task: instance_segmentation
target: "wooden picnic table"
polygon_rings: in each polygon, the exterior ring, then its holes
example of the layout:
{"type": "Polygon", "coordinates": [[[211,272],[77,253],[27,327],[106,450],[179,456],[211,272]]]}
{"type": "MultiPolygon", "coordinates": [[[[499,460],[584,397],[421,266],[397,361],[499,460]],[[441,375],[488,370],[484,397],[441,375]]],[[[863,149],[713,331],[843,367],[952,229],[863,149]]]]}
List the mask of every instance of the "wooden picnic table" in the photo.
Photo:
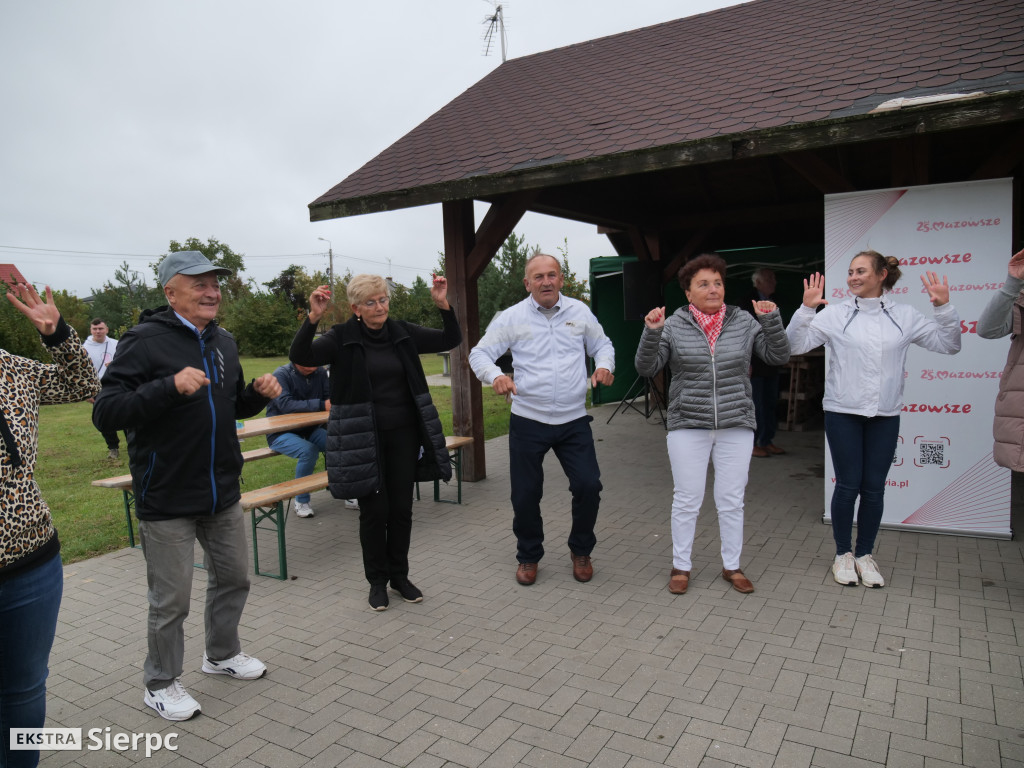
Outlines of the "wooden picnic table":
{"type": "Polygon", "coordinates": [[[288,432],[312,426],[318,426],[326,424],[328,420],[329,412],[325,410],[319,411],[282,414],[273,416],[250,419],[244,422],[238,430],[238,439],[283,432],[288,432]]]}

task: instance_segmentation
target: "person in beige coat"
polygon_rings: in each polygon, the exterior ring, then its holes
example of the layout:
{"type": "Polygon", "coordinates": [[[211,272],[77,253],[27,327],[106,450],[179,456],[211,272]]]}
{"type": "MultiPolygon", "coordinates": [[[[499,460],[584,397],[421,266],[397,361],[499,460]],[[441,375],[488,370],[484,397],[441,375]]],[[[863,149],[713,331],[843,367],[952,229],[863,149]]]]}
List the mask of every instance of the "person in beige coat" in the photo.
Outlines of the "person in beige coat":
{"type": "Polygon", "coordinates": [[[989,339],[997,339],[1012,333],[1009,354],[1001,379],[995,407],[993,456],[996,464],[1017,472],[1024,471],[1024,332],[1024,248],[1010,258],[1007,278],[1002,288],[996,291],[979,318],[977,330],[979,336],[989,339]]]}

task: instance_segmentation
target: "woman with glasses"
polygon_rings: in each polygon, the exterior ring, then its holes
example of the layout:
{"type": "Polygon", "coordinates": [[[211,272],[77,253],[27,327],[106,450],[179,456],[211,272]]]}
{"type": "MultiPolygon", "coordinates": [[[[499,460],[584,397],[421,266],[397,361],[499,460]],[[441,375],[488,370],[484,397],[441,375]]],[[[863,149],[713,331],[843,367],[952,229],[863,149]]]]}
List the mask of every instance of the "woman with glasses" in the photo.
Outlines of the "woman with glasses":
{"type": "Polygon", "coordinates": [[[358,499],[360,514],[360,538],[366,579],[370,584],[369,605],[381,612],[389,606],[387,584],[407,602],[422,602],[422,592],[410,582],[408,557],[411,535],[413,484],[418,481],[451,478],[451,468],[438,413],[432,402],[419,355],[450,350],[461,343],[461,331],[447,299],[447,279],[435,276],[430,293],[443,318],[441,331],[389,318],[388,284],[381,276],[361,274],[348,281],[347,298],[353,315],[347,322],[335,325],[315,339],[316,326],[331,302],[329,286],[320,286],[310,295],[310,312],[291,345],[290,358],[294,364],[309,366],[330,365],[330,406],[326,456],[330,492],[335,499],[358,499]]]}

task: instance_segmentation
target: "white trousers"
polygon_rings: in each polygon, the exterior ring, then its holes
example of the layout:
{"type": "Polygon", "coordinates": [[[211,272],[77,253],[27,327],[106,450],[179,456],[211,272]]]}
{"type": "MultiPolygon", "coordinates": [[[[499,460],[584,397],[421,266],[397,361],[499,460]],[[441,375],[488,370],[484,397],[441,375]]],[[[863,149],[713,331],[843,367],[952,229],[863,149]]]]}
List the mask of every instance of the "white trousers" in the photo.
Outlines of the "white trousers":
{"type": "Polygon", "coordinates": [[[730,570],[739,569],[743,541],[744,497],[749,471],[754,433],[745,427],[717,430],[681,429],[670,431],[666,437],[674,484],[671,524],[673,544],[673,567],[680,570],[691,571],[691,557],[697,519],[704,498],[709,458],[714,466],[714,496],[719,522],[723,568],[730,570]]]}

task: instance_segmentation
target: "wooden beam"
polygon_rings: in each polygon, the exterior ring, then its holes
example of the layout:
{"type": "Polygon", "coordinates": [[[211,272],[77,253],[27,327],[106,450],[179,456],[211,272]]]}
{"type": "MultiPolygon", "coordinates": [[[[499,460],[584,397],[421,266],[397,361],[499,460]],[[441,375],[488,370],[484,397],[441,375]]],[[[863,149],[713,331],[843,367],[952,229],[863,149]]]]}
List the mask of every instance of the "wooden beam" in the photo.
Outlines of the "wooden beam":
{"type": "Polygon", "coordinates": [[[929,174],[929,143],[927,135],[909,137],[893,141],[889,146],[891,157],[891,175],[890,186],[895,187],[915,186],[928,184],[929,174]]]}
{"type": "Polygon", "coordinates": [[[482,480],[486,475],[481,384],[472,373],[468,363],[468,352],[480,339],[478,297],[476,281],[467,278],[469,256],[475,244],[473,200],[463,200],[442,204],[446,276],[449,284],[448,299],[454,309],[462,331],[462,344],[451,353],[451,369],[453,424],[455,436],[473,436],[473,445],[463,451],[462,467],[463,479],[470,481],[482,480]]]}
{"type": "Polygon", "coordinates": [[[704,245],[708,240],[713,229],[708,228],[704,228],[695,232],[689,239],[681,251],[669,261],[662,273],[663,281],[668,282],[676,278],[679,270],[683,265],[699,251],[703,249],[704,245]]]}
{"type": "Polygon", "coordinates": [[[512,194],[491,204],[475,236],[475,242],[467,260],[467,279],[475,284],[486,267],[517,225],[533,201],[538,197],[540,190],[529,190],[512,194]]]}
{"type": "Polygon", "coordinates": [[[855,186],[831,166],[815,152],[783,153],[781,158],[823,194],[855,191],[855,186]]]}
{"type": "Polygon", "coordinates": [[[1009,136],[997,147],[993,151],[987,160],[975,170],[971,176],[971,180],[979,180],[997,178],[1011,175],[1014,168],[1024,160],[1024,127],[1020,127],[1009,136]]]}

